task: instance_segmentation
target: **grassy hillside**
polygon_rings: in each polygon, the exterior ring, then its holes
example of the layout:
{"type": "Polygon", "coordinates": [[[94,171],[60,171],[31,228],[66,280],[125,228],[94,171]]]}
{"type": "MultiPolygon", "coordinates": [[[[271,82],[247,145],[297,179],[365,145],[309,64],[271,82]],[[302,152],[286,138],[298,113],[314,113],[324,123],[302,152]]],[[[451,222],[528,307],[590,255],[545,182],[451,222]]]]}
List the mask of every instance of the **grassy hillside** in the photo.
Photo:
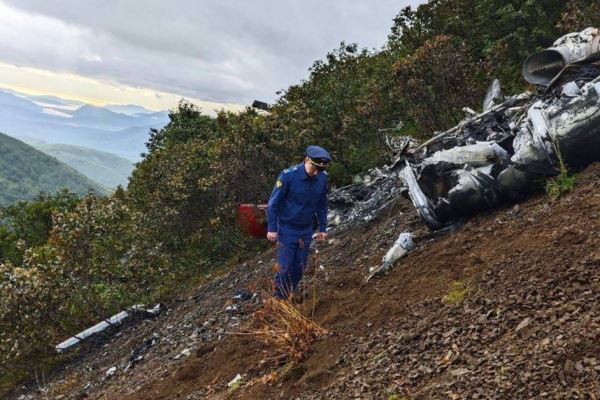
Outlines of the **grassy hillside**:
{"type": "Polygon", "coordinates": [[[92,189],[99,193],[106,193],[106,189],[76,171],[70,167],[22,142],[0,133],[0,204],[6,204],[20,200],[31,199],[40,192],[53,192],[65,188],[82,195],[92,189]]]}
{"type": "Polygon", "coordinates": [[[47,154],[52,156],[91,179],[109,188],[115,188],[119,185],[126,187],[128,182],[128,178],[133,170],[133,164],[128,160],[111,153],[99,151],[85,147],[79,146],[60,144],[32,144],[33,147],[47,154]]]}

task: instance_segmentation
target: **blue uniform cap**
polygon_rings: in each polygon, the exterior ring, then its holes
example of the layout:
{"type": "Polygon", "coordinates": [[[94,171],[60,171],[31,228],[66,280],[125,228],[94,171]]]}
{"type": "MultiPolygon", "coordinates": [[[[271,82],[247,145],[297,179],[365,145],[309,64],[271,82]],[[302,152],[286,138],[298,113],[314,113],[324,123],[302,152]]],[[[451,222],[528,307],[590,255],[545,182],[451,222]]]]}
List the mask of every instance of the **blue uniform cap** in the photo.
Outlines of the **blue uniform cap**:
{"type": "Polygon", "coordinates": [[[324,160],[331,161],[332,159],[329,153],[323,148],[319,146],[315,145],[311,145],[306,148],[306,154],[309,158],[314,159],[320,159],[324,160]]]}

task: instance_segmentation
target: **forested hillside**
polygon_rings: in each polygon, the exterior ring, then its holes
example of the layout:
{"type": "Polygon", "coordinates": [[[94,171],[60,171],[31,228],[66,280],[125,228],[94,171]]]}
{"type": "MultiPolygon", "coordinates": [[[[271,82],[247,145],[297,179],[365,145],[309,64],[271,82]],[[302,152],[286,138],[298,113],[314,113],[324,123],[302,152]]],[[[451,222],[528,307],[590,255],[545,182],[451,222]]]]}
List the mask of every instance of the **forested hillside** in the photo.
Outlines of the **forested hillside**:
{"type": "Polygon", "coordinates": [[[6,204],[21,200],[32,200],[39,192],[53,193],[63,189],[67,189],[82,196],[93,190],[100,194],[107,193],[105,189],[70,167],[22,142],[0,133],[0,204],[6,204]]]}
{"type": "Polygon", "coordinates": [[[61,144],[52,144],[32,143],[31,145],[41,151],[55,158],[96,182],[107,188],[113,189],[120,185],[125,187],[128,183],[128,178],[134,167],[132,162],[126,159],[113,154],[80,146],[61,144]]]}
{"type": "MultiPolygon", "coordinates": [[[[214,118],[201,114],[195,106],[183,101],[169,114],[170,122],[161,130],[152,130],[145,155],[134,171],[128,188],[104,199],[90,194],[74,204],[42,198],[44,213],[10,213],[4,237],[20,246],[19,255],[4,256],[0,268],[0,391],[56,362],[53,344],[129,305],[169,298],[184,285],[194,284],[205,274],[251,256],[267,246],[242,236],[235,225],[235,205],[241,202],[265,202],[279,170],[299,161],[307,144],[315,143],[329,149],[334,159],[329,174],[332,185],[340,186],[351,182],[354,176],[387,161],[386,135],[411,135],[422,139],[456,124],[464,117],[463,106],[480,110],[485,90],[493,78],[500,78],[505,92],[512,93],[527,88],[519,73],[524,56],[550,45],[560,34],[600,24],[600,1],[562,0],[433,0],[417,9],[403,8],[393,19],[389,37],[379,50],[360,49],[356,44],[344,43],[311,66],[308,79],[283,90],[268,112],[247,109],[241,113],[221,112],[214,118]],[[37,230],[36,241],[20,238],[38,215],[52,222],[37,230]]],[[[16,173],[21,174],[32,166],[25,163],[16,173]]],[[[35,209],[35,202],[21,207],[35,209]]]]}

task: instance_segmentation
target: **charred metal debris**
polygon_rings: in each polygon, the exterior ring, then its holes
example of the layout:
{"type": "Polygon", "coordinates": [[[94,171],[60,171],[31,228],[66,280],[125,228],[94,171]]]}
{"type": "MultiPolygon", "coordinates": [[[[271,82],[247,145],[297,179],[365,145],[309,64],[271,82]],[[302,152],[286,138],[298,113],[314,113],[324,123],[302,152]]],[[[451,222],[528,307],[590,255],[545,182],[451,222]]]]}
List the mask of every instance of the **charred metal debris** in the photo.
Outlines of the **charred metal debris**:
{"type": "MultiPolygon", "coordinates": [[[[553,47],[530,56],[524,64],[523,75],[528,82],[538,85],[537,93],[527,92],[514,96],[503,96],[499,80],[492,83],[485,98],[481,114],[464,108],[467,117],[451,130],[435,134],[432,138],[420,144],[410,137],[388,138],[387,142],[394,155],[394,161],[389,165],[373,169],[361,182],[333,191],[330,198],[331,210],[328,221],[335,227],[372,220],[383,209],[401,194],[408,195],[421,218],[431,230],[439,230],[464,217],[498,206],[502,202],[521,199],[540,186],[548,178],[558,173],[560,161],[572,168],[580,168],[600,159],[600,35],[597,28],[589,28],[581,32],[569,34],[556,41],[553,47]]],[[[386,270],[390,264],[388,256],[381,266],[386,270]]],[[[406,250],[404,241],[399,239],[402,245],[394,244],[406,250]]]]}

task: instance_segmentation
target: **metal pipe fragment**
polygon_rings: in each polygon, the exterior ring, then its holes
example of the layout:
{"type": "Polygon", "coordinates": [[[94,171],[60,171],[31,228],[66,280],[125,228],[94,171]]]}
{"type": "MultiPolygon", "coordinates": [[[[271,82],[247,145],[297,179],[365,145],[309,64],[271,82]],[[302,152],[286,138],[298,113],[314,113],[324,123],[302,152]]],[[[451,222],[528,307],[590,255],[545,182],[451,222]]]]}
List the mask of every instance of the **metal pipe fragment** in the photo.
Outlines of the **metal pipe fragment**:
{"type": "Polygon", "coordinates": [[[55,346],[55,350],[60,353],[61,353],[76,345],[94,335],[102,332],[111,327],[120,325],[124,321],[137,313],[141,313],[147,317],[153,317],[158,315],[164,306],[160,303],[149,309],[145,309],[143,305],[135,305],[127,310],[118,313],[109,318],[104,320],[93,326],[62,342],[55,346]]]}
{"type": "Polygon", "coordinates": [[[123,311],[89,328],[66,340],[55,346],[56,351],[60,353],[76,345],[80,342],[95,334],[99,333],[114,325],[119,325],[123,320],[127,319],[130,315],[130,313],[126,311],[123,311]]]}

